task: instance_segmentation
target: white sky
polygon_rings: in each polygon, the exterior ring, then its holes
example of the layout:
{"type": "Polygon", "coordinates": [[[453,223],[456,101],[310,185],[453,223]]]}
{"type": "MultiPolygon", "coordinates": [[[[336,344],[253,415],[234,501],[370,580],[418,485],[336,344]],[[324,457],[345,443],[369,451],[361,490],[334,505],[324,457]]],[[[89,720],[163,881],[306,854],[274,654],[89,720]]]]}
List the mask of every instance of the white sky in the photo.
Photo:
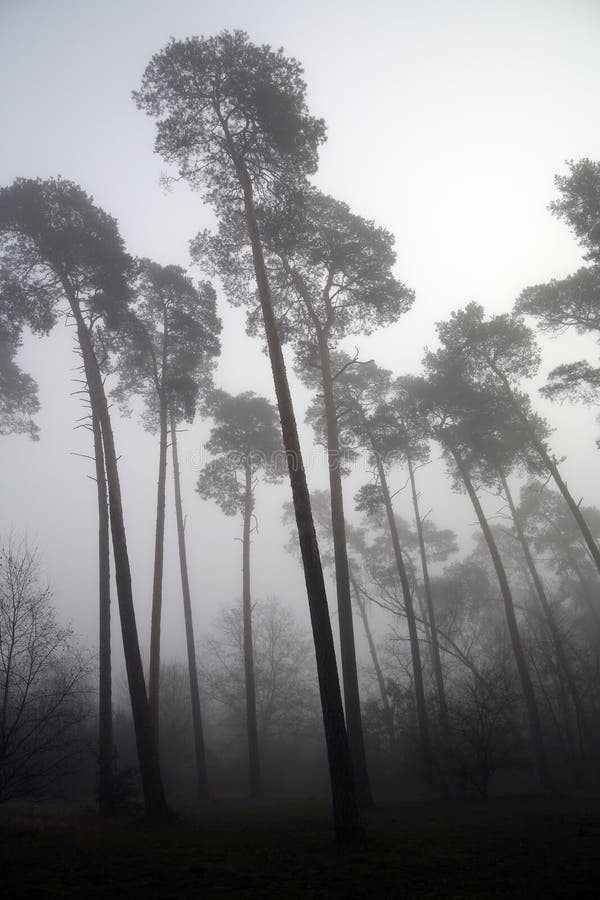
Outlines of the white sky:
{"type": "MultiPolygon", "coordinates": [[[[134,107],[131,96],[150,57],[170,38],[243,27],[254,41],[280,46],[304,63],[311,112],[326,119],[329,136],[315,181],[319,187],[395,233],[398,253],[397,275],[416,292],[415,308],[393,328],[358,342],[362,353],[399,373],[417,370],[425,344],[435,343],[434,323],[473,298],[492,312],[507,311],[524,286],[570,273],[582,263],[580,253],[568,230],[545,209],[555,194],[553,177],[569,158],[600,158],[600,6],[596,0],[461,0],[394,0],[297,2],[170,0],[0,0],[0,185],[17,178],[62,175],[77,182],[117,219],[130,253],[188,265],[188,240],[213,220],[210,212],[184,184],[165,195],[158,183],[165,164],[153,154],[154,123],[134,107]]],[[[60,328],[50,340],[26,340],[21,362],[40,384],[42,440],[37,444],[15,435],[0,441],[0,530],[26,530],[37,541],[58,602],[91,646],[96,640],[96,510],[90,463],[69,454],[90,451],[87,433],[72,430],[82,411],[72,392],[76,375],[70,331],[60,328]]],[[[218,607],[240,595],[241,561],[238,524],[194,495],[194,468],[207,427],[197,423],[180,441],[197,630],[204,629],[218,607]]],[[[150,603],[157,446],[134,419],[116,423],[141,643],[146,647],[150,603]]],[[[281,548],[288,538],[280,524],[280,507],[288,488],[262,489],[258,499],[260,529],[253,546],[255,596],[277,594],[303,615],[306,607],[300,570],[281,548]]],[[[575,496],[600,505],[594,412],[581,407],[558,407],[535,401],[557,429],[553,448],[567,457],[563,469],[575,496]]],[[[218,383],[230,391],[251,389],[272,396],[271,376],[260,346],[245,336],[243,312],[221,303],[224,332],[218,383]]],[[[474,517],[463,497],[454,497],[434,466],[422,474],[423,501],[441,527],[456,527],[466,536],[474,517]]],[[[175,548],[174,516],[169,510],[164,644],[167,655],[182,645],[183,625],[175,548]]],[[[597,353],[591,341],[568,335],[544,342],[544,374],[557,362],[597,353]]],[[[308,469],[311,486],[325,487],[325,469],[310,457],[308,469]]],[[[297,415],[302,417],[308,394],[299,390],[297,415]]],[[[408,497],[399,496],[398,510],[408,516],[408,497]]],[[[347,508],[360,479],[357,475],[347,492],[347,508]]],[[[311,432],[304,430],[305,451],[310,455],[311,432]]]]}

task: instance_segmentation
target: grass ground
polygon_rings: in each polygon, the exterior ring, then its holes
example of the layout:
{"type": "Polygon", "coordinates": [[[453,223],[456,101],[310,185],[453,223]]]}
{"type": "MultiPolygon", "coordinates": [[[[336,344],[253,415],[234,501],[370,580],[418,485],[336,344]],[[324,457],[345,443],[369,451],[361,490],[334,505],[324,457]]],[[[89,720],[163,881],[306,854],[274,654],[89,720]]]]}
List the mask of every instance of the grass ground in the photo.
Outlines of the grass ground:
{"type": "Polygon", "coordinates": [[[465,804],[385,804],[364,815],[368,839],[364,845],[340,848],[334,844],[328,807],[315,803],[248,803],[217,801],[196,809],[183,809],[173,824],[160,826],[121,820],[100,821],[90,809],[24,806],[0,808],[0,895],[7,900],[54,898],[142,898],[166,900],[184,898],[386,898],[506,898],[512,900],[600,898],[600,801],[590,799],[551,801],[519,799],[465,804]]]}

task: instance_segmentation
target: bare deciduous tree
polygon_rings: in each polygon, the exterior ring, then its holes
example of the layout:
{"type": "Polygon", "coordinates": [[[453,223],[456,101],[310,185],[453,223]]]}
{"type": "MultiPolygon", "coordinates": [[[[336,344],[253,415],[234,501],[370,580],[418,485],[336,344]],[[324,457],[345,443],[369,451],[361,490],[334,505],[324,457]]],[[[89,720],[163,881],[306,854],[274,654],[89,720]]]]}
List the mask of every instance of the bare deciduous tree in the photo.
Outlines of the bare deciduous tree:
{"type": "Polygon", "coordinates": [[[0,802],[19,797],[42,797],[61,776],[74,767],[83,749],[84,735],[83,726],[91,710],[88,681],[89,663],[77,647],[72,630],[58,623],[49,588],[41,585],[36,553],[28,547],[26,540],[10,538],[0,549],[0,802]]]}
{"type": "MultiPolygon", "coordinates": [[[[318,728],[318,702],[315,682],[314,659],[308,633],[299,625],[290,611],[274,599],[254,604],[253,613],[254,660],[258,738],[263,746],[279,739],[297,738],[318,728]]],[[[244,654],[244,624],[238,606],[223,610],[217,624],[218,632],[207,640],[203,656],[205,668],[203,681],[209,697],[224,710],[230,729],[242,736],[245,726],[246,708],[244,654]]]]}

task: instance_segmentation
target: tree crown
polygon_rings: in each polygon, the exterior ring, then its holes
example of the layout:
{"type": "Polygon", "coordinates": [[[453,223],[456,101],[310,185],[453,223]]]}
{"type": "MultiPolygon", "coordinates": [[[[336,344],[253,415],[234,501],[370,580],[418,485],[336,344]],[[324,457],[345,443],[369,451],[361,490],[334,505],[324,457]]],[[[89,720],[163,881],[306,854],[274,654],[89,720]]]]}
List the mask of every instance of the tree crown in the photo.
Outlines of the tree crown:
{"type": "Polygon", "coordinates": [[[167,410],[174,413],[177,420],[193,421],[199,396],[208,394],[212,386],[212,370],[220,349],[221,322],[216,313],[216,294],[210,282],[193,283],[183,268],[175,265],[162,266],[144,258],[139,264],[133,289],[136,301],[120,340],[116,366],[119,376],[119,384],[113,395],[127,408],[131,394],[140,394],[146,403],[145,418],[148,426],[155,429],[162,398],[167,410]]]}
{"type": "Polygon", "coordinates": [[[110,327],[117,326],[126,310],[129,297],[128,277],[133,262],[125,251],[115,220],[94,204],[93,199],[74,183],[60,178],[45,180],[20,179],[0,190],[0,250],[3,266],[8,275],[4,280],[4,290],[11,290],[13,304],[19,304],[22,321],[39,331],[47,331],[54,324],[57,306],[67,290],[95,318],[101,316],[110,327]]]}
{"type": "Polygon", "coordinates": [[[194,36],[182,41],[172,39],[165,48],[153,56],[144,73],[140,90],[133,94],[138,107],[157,119],[156,151],[168,161],[177,165],[180,175],[196,187],[203,185],[211,201],[221,207],[240,197],[239,175],[243,169],[250,177],[256,190],[268,189],[284,176],[291,179],[316,171],[317,149],[325,134],[324,122],[309,116],[305,101],[306,88],[300,63],[267,45],[255,46],[244,31],[234,30],[208,38],[194,36]]]}
{"type": "Polygon", "coordinates": [[[258,472],[262,471],[264,479],[271,482],[283,479],[286,462],[276,408],[265,398],[256,395],[251,390],[235,396],[219,389],[213,393],[211,408],[215,423],[205,447],[214,457],[204,468],[198,478],[197,489],[201,497],[214,500],[227,515],[233,515],[244,510],[245,485],[239,475],[249,473],[253,490],[258,472]]]}
{"type": "Polygon", "coordinates": [[[571,227],[580,243],[587,251],[587,258],[600,262],[600,161],[593,161],[588,158],[584,158],[576,162],[568,161],[569,174],[565,176],[555,175],[555,183],[561,194],[559,199],[550,203],[549,208],[556,217],[562,219],[571,227]]]}
{"type": "MultiPolygon", "coordinates": [[[[492,375],[494,380],[503,376],[512,382],[535,375],[540,362],[540,354],[532,330],[526,326],[522,317],[515,314],[499,314],[486,320],[483,306],[472,301],[464,309],[453,312],[448,321],[437,323],[436,327],[442,347],[438,352],[447,356],[452,353],[466,374],[480,384],[492,375]]],[[[427,357],[434,359],[436,354],[430,352],[427,357]]]]}

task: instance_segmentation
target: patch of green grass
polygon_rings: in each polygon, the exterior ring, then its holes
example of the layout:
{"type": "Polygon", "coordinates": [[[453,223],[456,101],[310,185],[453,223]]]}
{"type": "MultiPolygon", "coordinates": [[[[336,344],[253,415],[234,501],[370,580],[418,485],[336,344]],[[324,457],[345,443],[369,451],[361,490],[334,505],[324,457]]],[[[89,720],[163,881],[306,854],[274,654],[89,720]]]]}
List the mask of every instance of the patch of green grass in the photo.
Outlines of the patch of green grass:
{"type": "Polygon", "coordinates": [[[143,898],[164,900],[184,898],[385,898],[509,898],[513,900],[596,898],[600,895],[600,803],[594,800],[547,801],[533,799],[463,804],[388,804],[369,811],[364,817],[368,840],[358,846],[338,846],[334,843],[329,808],[319,803],[215,801],[196,808],[181,809],[175,822],[166,826],[97,818],[91,810],[83,808],[21,806],[0,810],[0,871],[2,895],[7,898],[143,898]]]}

